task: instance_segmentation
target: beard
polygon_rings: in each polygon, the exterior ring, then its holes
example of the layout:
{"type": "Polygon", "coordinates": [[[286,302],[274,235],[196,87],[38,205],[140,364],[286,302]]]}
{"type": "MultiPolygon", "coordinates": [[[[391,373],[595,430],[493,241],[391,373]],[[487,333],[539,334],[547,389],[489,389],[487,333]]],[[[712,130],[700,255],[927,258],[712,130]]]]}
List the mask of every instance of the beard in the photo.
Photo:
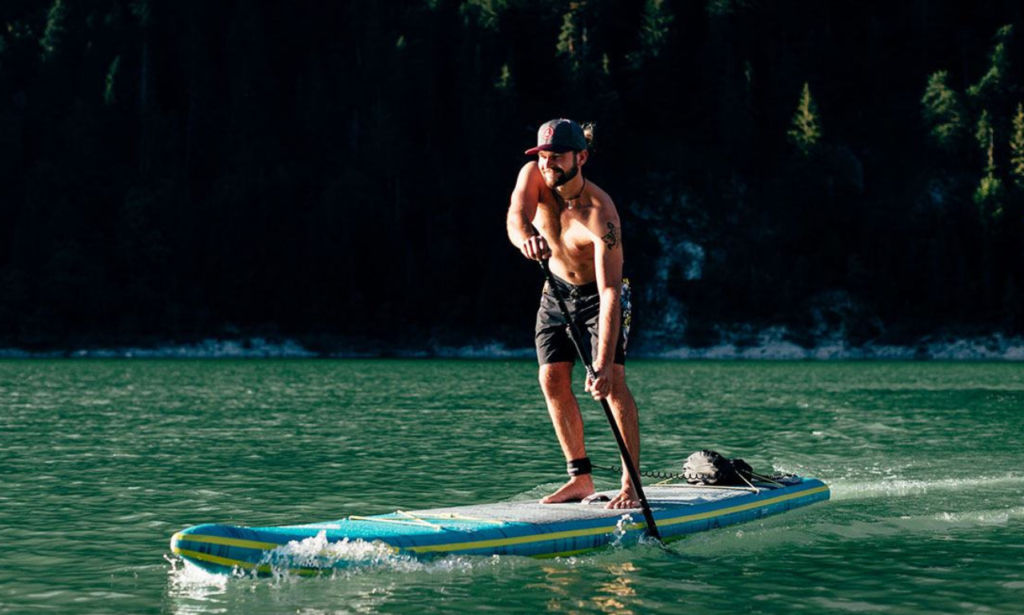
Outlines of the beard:
{"type": "Polygon", "coordinates": [[[542,175],[547,186],[552,189],[565,184],[575,178],[578,174],[579,168],[574,155],[574,160],[573,165],[567,172],[557,168],[551,168],[551,174],[544,173],[542,175]]]}

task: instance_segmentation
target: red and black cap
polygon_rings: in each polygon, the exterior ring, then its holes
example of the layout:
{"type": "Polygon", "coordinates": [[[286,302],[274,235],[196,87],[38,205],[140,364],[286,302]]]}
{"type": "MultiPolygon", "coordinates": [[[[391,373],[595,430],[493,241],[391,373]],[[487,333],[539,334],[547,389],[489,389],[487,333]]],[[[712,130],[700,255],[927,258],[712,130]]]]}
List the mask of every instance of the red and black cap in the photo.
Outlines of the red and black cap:
{"type": "Polygon", "coordinates": [[[561,152],[586,150],[588,146],[583,130],[579,124],[572,120],[563,118],[548,121],[539,128],[537,146],[527,150],[524,154],[533,155],[541,151],[550,151],[561,152]]]}

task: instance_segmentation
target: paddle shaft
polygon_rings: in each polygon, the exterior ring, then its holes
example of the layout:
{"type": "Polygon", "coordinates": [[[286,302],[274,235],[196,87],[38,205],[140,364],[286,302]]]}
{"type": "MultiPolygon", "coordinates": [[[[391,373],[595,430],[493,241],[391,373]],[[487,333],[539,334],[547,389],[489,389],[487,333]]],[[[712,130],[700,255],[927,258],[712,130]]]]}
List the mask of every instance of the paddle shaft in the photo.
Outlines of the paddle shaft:
{"type": "MultiPolygon", "coordinates": [[[[661,537],[656,525],[652,512],[645,495],[638,470],[634,464],[626,443],[609,404],[606,399],[601,399],[600,403],[615,439],[628,475],[636,490],[646,522],[646,527],[648,535],[660,541],[661,537]]],[[[556,284],[550,269],[547,258],[539,261],[550,289],[561,311],[567,322],[567,328],[571,339],[584,366],[587,374],[592,379],[596,379],[596,374],[586,348],[582,345],[582,339],[578,328],[570,313],[560,290],[556,284]]]]}

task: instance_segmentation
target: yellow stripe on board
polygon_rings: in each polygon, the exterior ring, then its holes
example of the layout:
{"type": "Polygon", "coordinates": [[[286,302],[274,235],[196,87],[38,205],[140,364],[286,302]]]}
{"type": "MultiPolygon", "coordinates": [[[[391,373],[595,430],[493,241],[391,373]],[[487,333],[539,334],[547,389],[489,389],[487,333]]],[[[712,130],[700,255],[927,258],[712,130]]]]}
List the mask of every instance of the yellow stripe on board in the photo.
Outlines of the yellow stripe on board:
{"type": "MultiPolygon", "coordinates": [[[[180,556],[195,560],[207,562],[230,568],[238,567],[247,570],[251,570],[255,569],[258,573],[268,574],[272,574],[273,570],[270,565],[265,564],[257,565],[251,563],[183,549],[176,548],[172,548],[174,553],[180,556]]],[[[297,574],[301,576],[317,576],[325,573],[326,569],[308,568],[301,568],[295,569],[289,568],[282,571],[292,574],[297,574]]]]}
{"type": "MultiPolygon", "coordinates": [[[[257,567],[251,563],[194,551],[175,547],[172,549],[175,554],[192,559],[217,564],[229,568],[238,567],[248,570],[257,567]]],[[[267,570],[259,570],[262,572],[270,572],[270,566],[261,566],[267,570]]]]}
{"type": "MultiPolygon", "coordinates": [[[[596,535],[608,533],[613,530],[615,526],[583,530],[573,530],[554,533],[534,534],[525,536],[469,542],[434,545],[406,547],[406,550],[418,553],[476,549],[508,546],[592,535],[596,535]]],[[[636,524],[627,529],[637,529],[644,526],[636,524]]]]}
{"type": "MultiPolygon", "coordinates": [[[[479,549],[517,545],[571,538],[607,534],[614,530],[616,525],[590,529],[565,531],[561,532],[470,542],[407,547],[406,550],[418,553],[479,549]]],[[[667,519],[658,522],[659,527],[717,517],[771,505],[786,501],[805,497],[829,491],[827,485],[809,490],[784,495],[769,499],[710,512],[667,519]]],[[[628,526],[626,530],[635,530],[644,528],[646,524],[638,523],[628,526]]]]}
{"type": "Polygon", "coordinates": [[[820,487],[796,493],[788,494],[760,502],[753,502],[735,507],[669,519],[658,522],[658,527],[667,526],[706,519],[749,510],[794,499],[825,492],[830,489],[826,486],[820,487]]]}
{"type": "Polygon", "coordinates": [[[175,540],[237,547],[260,550],[271,550],[283,545],[275,543],[255,541],[218,536],[191,534],[185,534],[177,533],[172,538],[172,542],[175,540]]]}

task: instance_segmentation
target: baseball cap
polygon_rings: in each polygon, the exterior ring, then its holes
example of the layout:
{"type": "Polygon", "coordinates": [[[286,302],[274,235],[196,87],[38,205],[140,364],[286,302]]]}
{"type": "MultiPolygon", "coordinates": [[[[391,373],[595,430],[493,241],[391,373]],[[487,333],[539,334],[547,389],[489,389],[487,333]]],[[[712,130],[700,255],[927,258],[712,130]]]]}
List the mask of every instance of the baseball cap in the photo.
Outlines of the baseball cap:
{"type": "Polygon", "coordinates": [[[582,129],[580,125],[574,121],[562,118],[548,121],[539,128],[537,138],[537,147],[526,150],[525,155],[532,155],[542,151],[554,151],[558,152],[577,151],[587,150],[587,142],[582,129]]]}

